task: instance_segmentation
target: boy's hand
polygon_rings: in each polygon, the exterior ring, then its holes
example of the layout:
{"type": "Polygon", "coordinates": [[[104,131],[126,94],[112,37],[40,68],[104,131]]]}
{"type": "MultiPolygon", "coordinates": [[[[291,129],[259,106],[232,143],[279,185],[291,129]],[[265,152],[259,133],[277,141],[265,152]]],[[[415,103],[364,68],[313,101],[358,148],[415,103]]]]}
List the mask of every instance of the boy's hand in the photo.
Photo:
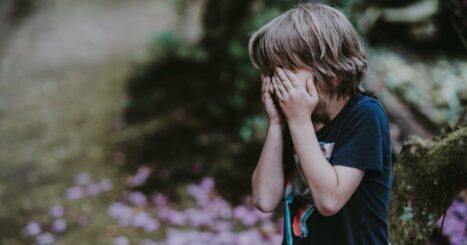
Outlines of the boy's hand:
{"type": "Polygon", "coordinates": [[[311,115],[313,112],[319,100],[316,88],[312,79],[313,78],[308,78],[306,82],[306,86],[302,84],[292,72],[286,69],[276,68],[276,72],[272,79],[272,83],[274,88],[274,93],[278,99],[283,112],[286,118],[289,123],[300,122],[310,122],[311,115]]]}
{"type": "Polygon", "coordinates": [[[284,117],[281,113],[272,96],[273,92],[274,94],[274,89],[271,81],[271,77],[263,75],[261,75],[262,83],[262,101],[269,123],[270,127],[272,125],[277,125],[282,127],[285,125],[285,121],[284,117]]]}

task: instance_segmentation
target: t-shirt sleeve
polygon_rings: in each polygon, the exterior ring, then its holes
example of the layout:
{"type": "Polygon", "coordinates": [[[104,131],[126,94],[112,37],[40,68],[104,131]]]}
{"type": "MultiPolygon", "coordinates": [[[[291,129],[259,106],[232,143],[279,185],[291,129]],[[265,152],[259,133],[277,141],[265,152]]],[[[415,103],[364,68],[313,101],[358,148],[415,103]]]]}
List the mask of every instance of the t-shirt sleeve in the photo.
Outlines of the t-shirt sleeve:
{"type": "Polygon", "coordinates": [[[381,174],[383,170],[383,154],[385,134],[387,133],[384,127],[387,120],[384,110],[375,102],[370,101],[359,104],[355,109],[349,111],[347,118],[343,124],[342,130],[338,138],[335,143],[330,161],[331,165],[341,165],[358,168],[365,170],[369,170],[374,173],[381,174]]]}

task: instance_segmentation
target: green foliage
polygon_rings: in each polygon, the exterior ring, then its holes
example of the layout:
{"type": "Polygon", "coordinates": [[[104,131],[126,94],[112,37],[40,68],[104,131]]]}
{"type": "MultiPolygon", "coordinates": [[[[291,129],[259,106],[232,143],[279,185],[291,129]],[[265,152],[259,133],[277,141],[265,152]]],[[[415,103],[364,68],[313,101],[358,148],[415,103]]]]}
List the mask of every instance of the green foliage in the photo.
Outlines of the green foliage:
{"type": "MultiPolygon", "coordinates": [[[[226,182],[245,183],[238,186],[238,190],[228,192],[238,200],[243,197],[235,193],[246,193],[249,189],[249,176],[244,174],[251,171],[257,156],[256,148],[250,144],[259,145],[258,131],[265,124],[261,107],[259,74],[250,63],[248,53],[248,43],[249,35],[274,16],[279,11],[262,11],[243,21],[237,13],[231,12],[224,5],[220,6],[215,2],[209,2],[204,19],[213,19],[223,24],[205,23],[204,36],[199,44],[187,45],[174,32],[166,32],[156,36],[152,42],[152,48],[159,58],[148,64],[130,80],[128,85],[129,101],[126,111],[126,119],[130,124],[154,120],[163,117],[170,118],[175,109],[178,117],[186,119],[172,122],[164,128],[164,132],[155,131],[133,141],[124,143],[128,157],[137,165],[146,162],[155,162],[171,176],[180,176],[173,180],[182,183],[200,175],[200,172],[191,171],[193,163],[204,172],[209,164],[209,174],[222,178],[220,185],[230,186],[226,182]],[[232,162],[231,158],[236,158],[235,162],[246,162],[239,168],[231,168],[239,164],[232,162]],[[152,145],[151,149],[147,148],[141,149],[141,145],[152,145]],[[217,19],[218,15],[224,16],[221,20],[217,19]],[[159,94],[163,96],[153,96],[159,94]]],[[[250,1],[231,1],[225,4],[237,12],[251,5],[250,1]]],[[[151,185],[163,186],[163,178],[155,178],[151,185]]],[[[238,12],[247,16],[247,11],[238,12]]]]}
{"type": "Polygon", "coordinates": [[[411,220],[411,218],[412,220],[414,216],[413,212],[412,207],[408,206],[404,206],[406,207],[403,207],[403,211],[402,215],[400,215],[399,219],[404,223],[411,220]]]}
{"type": "Polygon", "coordinates": [[[252,140],[253,135],[256,134],[260,134],[265,132],[267,127],[267,121],[265,117],[263,116],[255,116],[246,119],[244,125],[240,128],[240,132],[239,133],[241,137],[244,141],[248,141],[252,140]]]}
{"type": "Polygon", "coordinates": [[[202,62],[207,59],[207,55],[203,48],[198,46],[190,46],[184,43],[180,37],[176,33],[169,31],[167,31],[162,33],[155,36],[153,40],[151,45],[161,52],[161,56],[166,57],[176,57],[182,59],[190,59],[194,60],[198,62],[202,62]]]}
{"type": "Polygon", "coordinates": [[[175,9],[177,10],[179,14],[182,14],[187,9],[189,2],[188,0],[169,0],[172,5],[174,5],[175,9]]]}

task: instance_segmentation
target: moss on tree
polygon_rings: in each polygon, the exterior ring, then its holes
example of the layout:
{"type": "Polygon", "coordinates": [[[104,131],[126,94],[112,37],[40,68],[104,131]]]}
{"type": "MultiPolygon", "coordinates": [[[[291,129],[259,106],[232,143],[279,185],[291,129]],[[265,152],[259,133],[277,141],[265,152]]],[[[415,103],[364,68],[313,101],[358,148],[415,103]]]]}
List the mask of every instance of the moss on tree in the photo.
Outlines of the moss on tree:
{"type": "Polygon", "coordinates": [[[467,187],[467,123],[460,123],[450,131],[431,141],[425,141],[414,136],[405,142],[399,158],[393,169],[393,191],[390,212],[390,230],[392,243],[404,245],[425,244],[436,224],[436,220],[440,217],[457,194],[467,187]]]}

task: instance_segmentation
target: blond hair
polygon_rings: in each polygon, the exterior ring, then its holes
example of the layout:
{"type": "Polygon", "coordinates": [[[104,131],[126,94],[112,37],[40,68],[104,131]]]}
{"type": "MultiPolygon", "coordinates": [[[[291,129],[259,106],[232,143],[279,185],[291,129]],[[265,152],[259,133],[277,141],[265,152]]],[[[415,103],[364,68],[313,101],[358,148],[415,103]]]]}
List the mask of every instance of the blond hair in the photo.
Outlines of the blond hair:
{"type": "Polygon", "coordinates": [[[262,72],[268,75],[272,75],[275,67],[282,67],[294,70],[299,69],[306,69],[312,72],[318,89],[326,90],[331,95],[337,94],[337,96],[352,95],[361,90],[360,86],[367,67],[366,56],[357,33],[344,14],[335,8],[321,4],[306,3],[297,6],[283,13],[269,22],[253,34],[249,42],[249,51],[250,59],[254,66],[262,72]]]}

